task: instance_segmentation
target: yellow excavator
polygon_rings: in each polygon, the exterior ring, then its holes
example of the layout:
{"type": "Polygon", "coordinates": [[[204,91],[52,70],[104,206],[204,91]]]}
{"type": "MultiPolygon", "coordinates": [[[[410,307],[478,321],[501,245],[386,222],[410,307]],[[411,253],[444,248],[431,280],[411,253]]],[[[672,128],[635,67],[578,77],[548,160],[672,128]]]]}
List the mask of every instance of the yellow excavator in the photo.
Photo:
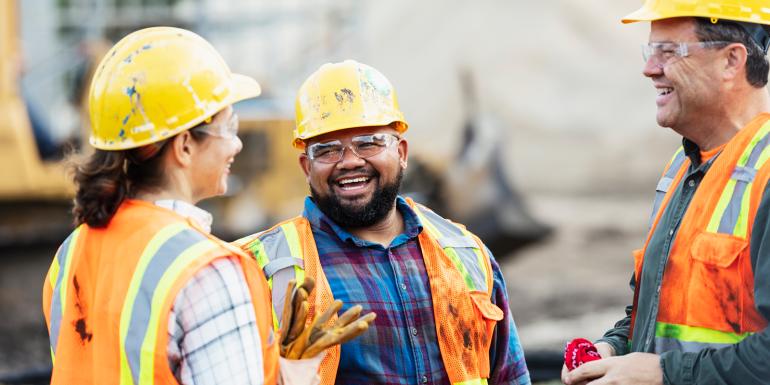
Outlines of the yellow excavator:
{"type": "MultiPolygon", "coordinates": [[[[54,158],[46,158],[44,131],[31,122],[30,104],[26,104],[20,89],[19,2],[11,0],[0,0],[0,117],[0,207],[0,247],[37,242],[59,242],[71,229],[71,202],[74,190],[60,151],[54,151],[54,158]]],[[[228,196],[207,200],[200,204],[216,218],[213,231],[224,239],[232,239],[263,229],[267,226],[300,213],[307,190],[306,182],[297,164],[297,154],[291,145],[293,125],[291,117],[276,115],[259,100],[240,103],[234,107],[241,118],[239,135],[244,143],[244,149],[233,163],[228,196]]],[[[532,219],[501,171],[499,157],[491,151],[482,163],[466,161],[465,156],[478,140],[473,135],[484,121],[470,109],[466,123],[464,149],[443,170],[433,170],[420,160],[423,154],[413,154],[402,192],[432,207],[444,216],[465,224],[482,238],[497,257],[505,257],[518,248],[542,239],[550,232],[549,228],[532,219]]],[[[90,72],[110,45],[104,44],[86,52],[91,69],[80,71],[83,79],[90,79],[90,72]]],[[[468,82],[468,94],[473,99],[472,82],[468,82]]],[[[80,81],[80,86],[87,90],[87,83],[80,81]]],[[[88,146],[81,146],[83,151],[88,151],[88,146]]]]}
{"type": "MultiPolygon", "coordinates": [[[[19,10],[15,1],[1,0],[0,6],[0,87],[0,150],[0,246],[61,240],[72,227],[70,211],[74,190],[63,156],[44,159],[29,113],[20,89],[21,57],[18,35],[19,10]]],[[[272,221],[296,215],[301,208],[302,198],[306,193],[304,178],[296,165],[296,155],[290,145],[293,121],[282,117],[264,118],[247,105],[237,107],[242,118],[240,131],[245,150],[232,166],[231,194],[226,197],[203,202],[205,208],[211,210],[216,218],[215,231],[224,236],[233,237],[252,232],[272,221]]],[[[98,62],[98,58],[91,58],[92,63],[98,62]]]]}

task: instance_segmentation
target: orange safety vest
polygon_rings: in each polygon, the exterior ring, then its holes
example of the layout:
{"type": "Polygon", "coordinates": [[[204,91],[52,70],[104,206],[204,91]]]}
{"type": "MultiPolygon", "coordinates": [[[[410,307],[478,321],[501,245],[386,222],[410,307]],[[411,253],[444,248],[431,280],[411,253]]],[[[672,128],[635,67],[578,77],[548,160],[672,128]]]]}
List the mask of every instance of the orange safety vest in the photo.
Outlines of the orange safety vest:
{"type": "Polygon", "coordinates": [[[61,245],[52,263],[44,284],[43,308],[49,332],[53,365],[51,384],[178,384],[169,366],[167,354],[169,315],[177,294],[195,273],[216,259],[226,257],[237,257],[244,271],[253,301],[261,340],[266,384],[275,384],[278,367],[278,347],[271,328],[269,296],[267,283],[261,270],[248,255],[199,229],[194,223],[171,211],[143,201],[127,200],[122,203],[106,228],[95,228],[81,224],[61,245]]]}
{"type": "MultiPolygon", "coordinates": [[[[425,207],[407,199],[408,203],[415,211],[424,227],[418,238],[430,283],[439,346],[443,362],[452,384],[473,385],[486,384],[490,373],[489,350],[496,322],[503,318],[503,311],[491,302],[493,282],[490,260],[481,241],[462,226],[445,219],[425,207]]],[[[316,288],[309,298],[310,309],[306,323],[310,324],[315,313],[325,311],[334,300],[330,287],[322,268],[310,225],[306,218],[300,216],[281,223],[268,230],[235,242],[253,254],[264,270],[272,289],[274,326],[278,330],[280,325],[276,315],[282,313],[287,282],[291,279],[301,282],[306,274],[315,278],[316,288]]],[[[340,346],[328,350],[319,370],[323,385],[334,384],[340,357],[340,346]]],[[[336,320],[336,316],[326,324],[331,325],[336,320]]]]}
{"type": "MultiPolygon", "coordinates": [[[[673,350],[692,352],[708,348],[718,348],[737,343],[748,336],[765,328],[768,324],[755,307],[753,285],[754,279],[749,246],[754,219],[770,175],[770,163],[766,162],[770,156],[770,114],[762,114],[753,120],[728,142],[701,182],[682,220],[677,234],[672,243],[660,290],[659,310],[655,327],[655,353],[673,350]]],[[[643,249],[634,251],[636,287],[632,323],[636,316],[636,304],[641,285],[650,283],[640,282],[644,253],[672,194],[690,166],[681,147],[672,159],[659,182],[649,232],[643,249]]]]}

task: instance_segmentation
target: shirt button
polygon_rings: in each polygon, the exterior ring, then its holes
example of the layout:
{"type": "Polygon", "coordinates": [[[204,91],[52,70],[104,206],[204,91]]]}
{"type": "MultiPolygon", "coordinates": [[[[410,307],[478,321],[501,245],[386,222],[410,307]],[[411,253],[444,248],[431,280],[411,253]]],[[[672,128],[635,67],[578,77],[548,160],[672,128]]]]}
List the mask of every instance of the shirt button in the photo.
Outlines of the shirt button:
{"type": "Polygon", "coordinates": [[[405,283],[401,283],[400,288],[405,291],[407,290],[407,287],[405,283]]]}
{"type": "Polygon", "coordinates": [[[689,180],[688,185],[690,187],[694,187],[695,185],[695,181],[693,180],[689,180]]]}
{"type": "Polygon", "coordinates": [[[672,228],[669,232],[669,236],[673,236],[674,232],[674,231],[672,228]]]}
{"type": "Polygon", "coordinates": [[[421,383],[425,384],[429,381],[428,380],[427,376],[423,375],[421,378],[421,383]]]}
{"type": "Polygon", "coordinates": [[[418,332],[416,328],[412,327],[410,330],[412,335],[415,336],[417,336],[418,332]]]}

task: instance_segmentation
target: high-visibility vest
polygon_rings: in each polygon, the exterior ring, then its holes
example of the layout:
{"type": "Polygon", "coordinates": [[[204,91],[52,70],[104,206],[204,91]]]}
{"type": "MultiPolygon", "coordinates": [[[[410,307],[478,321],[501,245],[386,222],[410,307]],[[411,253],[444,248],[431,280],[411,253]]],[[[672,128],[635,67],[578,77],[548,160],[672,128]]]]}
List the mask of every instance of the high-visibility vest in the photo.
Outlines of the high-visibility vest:
{"type": "MultiPolygon", "coordinates": [[[[674,350],[693,352],[708,348],[718,348],[737,343],[752,334],[765,329],[767,322],[755,307],[753,285],[754,279],[749,246],[754,218],[770,175],[770,114],[762,114],[752,121],[730,140],[705,175],[690,203],[671,246],[660,290],[659,309],[656,321],[654,343],[656,353],[674,350]]],[[[641,285],[654,283],[640,282],[644,253],[675,188],[682,180],[691,164],[681,147],[669,163],[658,185],[649,232],[643,249],[634,252],[636,285],[632,323],[636,316],[636,305],[641,285]]],[[[649,341],[645,341],[644,346],[649,346],[649,341]]]]}
{"type": "Polygon", "coordinates": [[[262,271],[252,259],[240,250],[200,230],[194,223],[171,211],[143,201],[129,200],[122,203],[106,228],[97,228],[81,225],[63,242],[55,256],[45,281],[43,307],[49,332],[53,367],[51,384],[178,384],[169,366],[167,354],[169,315],[177,294],[194,274],[217,258],[236,257],[244,271],[254,306],[262,347],[266,384],[276,384],[278,348],[271,325],[268,287],[262,271]]]}
{"type": "MultiPolygon", "coordinates": [[[[481,241],[462,226],[445,219],[425,207],[407,199],[408,203],[415,211],[424,227],[418,238],[430,284],[436,328],[441,355],[451,383],[467,385],[486,384],[490,373],[489,350],[496,324],[504,315],[501,309],[491,302],[493,280],[490,260],[481,241]]],[[[334,300],[329,284],[323,271],[310,225],[307,219],[301,216],[281,223],[268,230],[237,241],[240,246],[253,254],[264,270],[272,290],[274,327],[279,328],[278,314],[282,314],[288,281],[295,278],[300,283],[307,275],[315,278],[316,288],[309,298],[310,310],[306,321],[309,325],[315,312],[324,312],[334,300]]],[[[328,350],[320,369],[322,384],[329,385],[334,383],[340,357],[340,346],[328,350]]],[[[334,324],[336,316],[327,324],[334,324]]]]}

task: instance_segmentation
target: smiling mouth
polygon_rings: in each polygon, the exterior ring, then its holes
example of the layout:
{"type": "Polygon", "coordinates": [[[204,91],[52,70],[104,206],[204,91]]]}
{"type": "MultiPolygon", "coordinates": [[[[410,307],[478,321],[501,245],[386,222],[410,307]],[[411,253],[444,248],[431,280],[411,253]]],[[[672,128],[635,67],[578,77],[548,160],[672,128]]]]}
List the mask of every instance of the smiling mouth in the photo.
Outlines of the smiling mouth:
{"type": "Polygon", "coordinates": [[[658,91],[658,96],[664,96],[670,94],[674,91],[674,89],[669,87],[665,87],[667,88],[659,88],[658,91]]]}
{"type": "Polygon", "coordinates": [[[360,188],[366,185],[371,179],[371,177],[356,177],[354,178],[345,178],[341,179],[336,182],[337,186],[344,190],[352,190],[360,188]]]}

